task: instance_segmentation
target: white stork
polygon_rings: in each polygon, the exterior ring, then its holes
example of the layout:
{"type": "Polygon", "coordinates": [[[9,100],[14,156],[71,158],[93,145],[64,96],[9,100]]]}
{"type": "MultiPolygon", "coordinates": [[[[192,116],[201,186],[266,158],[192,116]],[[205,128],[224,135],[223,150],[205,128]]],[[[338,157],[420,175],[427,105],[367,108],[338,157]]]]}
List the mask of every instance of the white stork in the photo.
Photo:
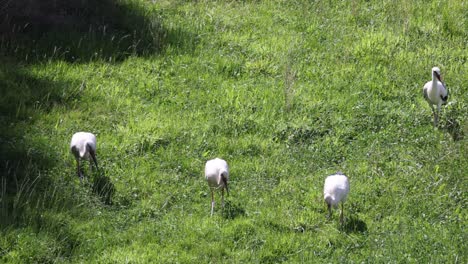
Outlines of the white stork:
{"type": "Polygon", "coordinates": [[[86,132],[76,132],[72,137],[70,145],[70,149],[76,160],[77,166],[77,173],[81,181],[84,176],[81,170],[80,166],[83,159],[89,160],[90,164],[90,167],[92,167],[92,162],[94,162],[97,170],[99,170],[97,161],[96,156],[96,138],[94,134],[86,132]]]}
{"type": "Polygon", "coordinates": [[[327,205],[329,214],[328,217],[330,218],[332,214],[332,207],[336,207],[341,202],[340,222],[343,223],[343,214],[344,206],[343,204],[345,201],[349,192],[350,188],[349,182],[347,176],[340,172],[329,176],[325,179],[324,190],[324,198],[327,205]]]}
{"type": "Polygon", "coordinates": [[[437,127],[441,105],[447,103],[448,97],[448,91],[442,81],[442,78],[440,73],[440,69],[437,67],[432,67],[432,80],[426,83],[423,88],[423,94],[425,99],[429,104],[432,110],[434,118],[434,126],[437,127]],[[437,111],[435,111],[433,105],[437,105],[437,111]]]}
{"type": "Polygon", "coordinates": [[[227,162],[222,159],[216,158],[206,162],[205,169],[205,179],[207,180],[211,193],[211,216],[213,215],[214,205],[214,191],[220,188],[222,197],[221,203],[224,208],[224,188],[229,195],[228,183],[229,177],[229,168],[227,162]]]}

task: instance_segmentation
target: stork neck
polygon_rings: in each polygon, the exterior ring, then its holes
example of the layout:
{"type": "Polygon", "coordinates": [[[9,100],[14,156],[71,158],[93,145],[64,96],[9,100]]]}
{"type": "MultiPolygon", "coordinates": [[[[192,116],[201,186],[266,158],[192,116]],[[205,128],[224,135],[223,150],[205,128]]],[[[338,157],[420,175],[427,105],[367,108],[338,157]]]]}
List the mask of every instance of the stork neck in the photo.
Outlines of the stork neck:
{"type": "Polygon", "coordinates": [[[80,151],[80,157],[83,158],[84,158],[84,157],[88,151],[89,151],[88,146],[89,141],[85,141],[83,146],[80,151]]]}
{"type": "Polygon", "coordinates": [[[434,96],[438,95],[437,94],[438,88],[438,82],[439,82],[435,74],[436,73],[433,73],[432,84],[432,89],[430,89],[429,93],[434,96]]]}
{"type": "Polygon", "coordinates": [[[432,79],[433,85],[437,85],[438,79],[435,73],[433,73],[433,78],[432,79]]]}
{"type": "Polygon", "coordinates": [[[334,197],[332,195],[328,194],[327,195],[326,193],[325,198],[326,203],[331,205],[334,201],[334,197]]]}

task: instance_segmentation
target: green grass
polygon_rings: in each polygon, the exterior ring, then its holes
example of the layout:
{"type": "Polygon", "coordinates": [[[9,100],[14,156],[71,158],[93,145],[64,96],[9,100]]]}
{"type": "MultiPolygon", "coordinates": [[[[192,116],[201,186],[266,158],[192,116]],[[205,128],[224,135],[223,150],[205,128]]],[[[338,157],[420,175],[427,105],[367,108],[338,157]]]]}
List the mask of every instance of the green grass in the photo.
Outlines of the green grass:
{"type": "Polygon", "coordinates": [[[468,10],[464,1],[341,1],[151,1],[119,0],[116,8],[103,15],[109,9],[101,5],[89,16],[93,26],[64,31],[49,29],[39,37],[29,32],[0,40],[0,126],[1,188],[0,261],[12,263],[208,263],[348,262],[353,263],[467,263],[467,161],[468,105],[467,88],[468,10]],[[68,146],[72,133],[89,130],[97,135],[101,175],[85,170],[89,180],[80,185],[68,146]],[[218,195],[214,216],[210,218],[210,194],[203,176],[204,163],[215,156],[227,159],[231,170],[231,192],[223,212],[218,195]],[[324,177],[339,170],[350,177],[351,192],[345,206],[346,225],[340,226],[337,213],[328,221],[322,193],[324,177]],[[422,96],[422,87],[430,78],[430,68],[440,66],[450,93],[449,104],[443,108],[439,130],[433,128],[431,111],[422,96]]]}

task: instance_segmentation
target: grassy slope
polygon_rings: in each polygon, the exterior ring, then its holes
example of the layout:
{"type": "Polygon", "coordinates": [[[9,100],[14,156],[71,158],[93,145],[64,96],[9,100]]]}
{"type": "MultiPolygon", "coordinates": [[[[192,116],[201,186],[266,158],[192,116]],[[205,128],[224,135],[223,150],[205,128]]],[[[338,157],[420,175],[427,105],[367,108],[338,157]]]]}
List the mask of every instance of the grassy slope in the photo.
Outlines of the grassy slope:
{"type": "MultiPolygon", "coordinates": [[[[467,133],[467,10],[461,1],[426,4],[422,1],[371,2],[347,1],[339,3],[299,1],[158,2],[154,4],[142,2],[147,16],[158,20],[171,34],[164,37],[168,44],[158,53],[127,57],[119,62],[103,56],[74,63],[58,58],[17,65],[16,59],[5,59],[2,82],[19,91],[53,89],[38,95],[39,101],[20,104],[8,116],[24,118],[12,123],[8,140],[17,142],[26,152],[25,162],[32,159],[26,178],[39,177],[39,184],[26,183],[35,198],[31,201],[18,194],[16,207],[8,216],[17,219],[16,225],[5,225],[0,239],[1,261],[132,262],[272,262],[309,260],[363,262],[467,262],[466,232],[467,142],[462,136],[467,133]],[[112,204],[108,205],[92,190],[93,176],[88,184],[80,185],[74,174],[74,164],[67,148],[72,133],[79,130],[92,131],[98,135],[98,157],[105,176],[115,190],[112,204]],[[203,179],[204,161],[217,156],[225,158],[231,166],[232,190],[225,212],[217,208],[214,218],[209,217],[209,191],[203,179]],[[321,192],[325,176],[339,170],[348,173],[351,183],[351,194],[346,205],[347,226],[340,228],[336,212],[333,221],[326,221],[326,211],[321,192]],[[430,77],[430,67],[440,65],[451,94],[451,104],[443,109],[442,129],[432,129],[430,110],[422,98],[421,87],[430,77]],[[14,77],[9,65],[16,67],[14,77]],[[45,159],[35,161],[35,154],[45,159]],[[20,130],[22,137],[13,137],[20,130]]],[[[14,158],[12,146],[3,155],[14,158]]]]}

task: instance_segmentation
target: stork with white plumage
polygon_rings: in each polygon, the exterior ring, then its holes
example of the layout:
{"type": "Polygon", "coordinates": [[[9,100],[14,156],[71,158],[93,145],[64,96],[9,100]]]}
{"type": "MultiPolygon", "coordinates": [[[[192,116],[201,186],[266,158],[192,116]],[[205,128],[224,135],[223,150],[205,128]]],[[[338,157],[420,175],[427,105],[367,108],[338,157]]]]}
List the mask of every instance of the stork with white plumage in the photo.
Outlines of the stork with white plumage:
{"type": "Polygon", "coordinates": [[[428,103],[432,110],[434,118],[434,127],[437,127],[438,123],[440,110],[442,105],[447,103],[448,97],[448,91],[442,81],[442,78],[440,73],[440,69],[437,67],[432,67],[432,80],[426,83],[423,88],[423,95],[425,99],[428,103]],[[433,105],[437,105],[437,110],[434,109],[433,105]]]}
{"type": "Polygon", "coordinates": [[[329,176],[325,179],[324,190],[324,199],[327,205],[329,214],[328,217],[330,218],[332,214],[332,207],[337,207],[340,202],[341,202],[340,222],[343,223],[343,219],[344,203],[347,197],[350,190],[349,180],[343,173],[339,172],[329,176]]]}
{"type": "Polygon", "coordinates": [[[85,177],[81,169],[81,160],[89,160],[91,168],[93,161],[97,170],[99,170],[97,161],[96,156],[96,138],[94,134],[86,132],[76,132],[72,137],[70,145],[70,149],[76,160],[77,166],[77,173],[80,181],[85,177]]]}
{"type": "Polygon", "coordinates": [[[226,189],[228,195],[229,193],[228,183],[229,179],[229,168],[227,163],[224,159],[216,158],[206,162],[205,169],[205,179],[207,180],[211,193],[211,217],[213,214],[215,201],[214,203],[214,191],[219,189],[221,192],[221,203],[224,208],[224,189],[226,189]]]}

